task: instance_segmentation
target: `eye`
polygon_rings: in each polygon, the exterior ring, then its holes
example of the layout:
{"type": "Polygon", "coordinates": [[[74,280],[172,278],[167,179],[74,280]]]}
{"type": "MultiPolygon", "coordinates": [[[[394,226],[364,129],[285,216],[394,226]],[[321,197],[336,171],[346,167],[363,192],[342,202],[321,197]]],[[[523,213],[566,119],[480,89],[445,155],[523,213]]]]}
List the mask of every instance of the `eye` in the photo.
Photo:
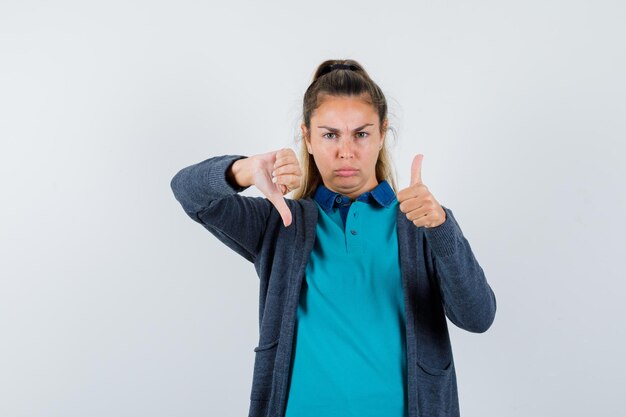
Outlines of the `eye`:
{"type": "Polygon", "coordinates": [[[359,132],[357,133],[357,137],[360,138],[364,138],[370,135],[369,134],[368,132],[359,132]],[[363,134],[366,136],[358,136],[359,135],[361,134],[363,134]]]}
{"type": "Polygon", "coordinates": [[[336,133],[334,133],[330,132],[325,134],[321,137],[323,137],[327,139],[333,139],[335,138],[330,138],[326,136],[329,135],[336,135],[336,133]]]}

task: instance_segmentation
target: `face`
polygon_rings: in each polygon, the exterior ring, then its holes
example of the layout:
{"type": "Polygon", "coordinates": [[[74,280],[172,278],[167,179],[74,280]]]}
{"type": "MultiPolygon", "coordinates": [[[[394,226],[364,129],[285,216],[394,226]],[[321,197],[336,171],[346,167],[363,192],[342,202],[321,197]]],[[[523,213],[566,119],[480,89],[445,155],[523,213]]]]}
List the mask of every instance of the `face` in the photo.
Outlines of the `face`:
{"type": "Polygon", "coordinates": [[[376,162],[385,137],[380,132],[379,117],[375,108],[368,102],[357,96],[325,96],[321,104],[314,112],[311,117],[311,129],[308,133],[303,123],[301,127],[308,151],[312,156],[321,175],[324,185],[331,190],[343,194],[354,200],[362,193],[372,190],[378,183],[375,173],[376,162]]]}

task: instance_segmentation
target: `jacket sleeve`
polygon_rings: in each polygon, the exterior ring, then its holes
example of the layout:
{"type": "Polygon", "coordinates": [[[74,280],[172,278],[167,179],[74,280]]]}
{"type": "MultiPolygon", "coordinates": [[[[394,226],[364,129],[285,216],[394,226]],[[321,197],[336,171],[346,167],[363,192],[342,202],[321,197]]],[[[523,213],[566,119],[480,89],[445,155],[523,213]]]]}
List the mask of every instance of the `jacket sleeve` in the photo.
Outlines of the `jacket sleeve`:
{"type": "Polygon", "coordinates": [[[265,229],[267,219],[272,209],[272,205],[266,198],[241,196],[237,194],[249,187],[236,187],[228,181],[226,174],[231,165],[237,160],[246,157],[239,155],[224,155],[210,158],[196,164],[183,168],[171,179],[170,186],[176,199],[190,218],[202,225],[226,245],[251,262],[255,260],[258,253],[265,229]]]}
{"type": "Polygon", "coordinates": [[[431,249],[431,255],[435,268],[435,274],[440,288],[445,312],[448,318],[457,326],[468,331],[478,333],[485,332],[491,325],[495,319],[496,305],[495,295],[488,283],[483,270],[477,261],[451,210],[441,205],[446,213],[446,221],[437,227],[424,229],[425,236],[431,249]]]}

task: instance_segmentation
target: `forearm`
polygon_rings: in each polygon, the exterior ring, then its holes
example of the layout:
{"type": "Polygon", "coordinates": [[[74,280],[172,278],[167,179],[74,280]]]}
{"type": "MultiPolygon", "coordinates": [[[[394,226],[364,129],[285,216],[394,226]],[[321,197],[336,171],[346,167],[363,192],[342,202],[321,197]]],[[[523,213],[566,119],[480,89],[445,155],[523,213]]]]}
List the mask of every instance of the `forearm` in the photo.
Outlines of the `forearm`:
{"type": "Polygon", "coordinates": [[[476,259],[467,240],[463,235],[461,230],[450,210],[446,209],[447,220],[440,226],[430,229],[426,229],[425,233],[431,247],[437,276],[446,313],[452,322],[464,329],[474,332],[484,332],[490,327],[495,317],[496,305],[495,295],[488,283],[483,270],[476,259]]]}
{"type": "Polygon", "coordinates": [[[208,207],[211,201],[226,196],[243,191],[246,187],[237,185],[237,183],[228,181],[225,174],[232,163],[246,157],[238,155],[224,155],[210,158],[184,168],[177,172],[170,182],[170,186],[176,198],[188,214],[192,217],[199,212],[208,207]]]}
{"type": "Polygon", "coordinates": [[[247,197],[239,195],[245,188],[228,180],[228,173],[235,161],[246,157],[235,155],[225,155],[211,158],[182,169],[171,179],[171,187],[175,196],[189,217],[201,224],[221,241],[251,262],[256,258],[271,209],[271,205],[267,199],[259,197],[247,197]]]}

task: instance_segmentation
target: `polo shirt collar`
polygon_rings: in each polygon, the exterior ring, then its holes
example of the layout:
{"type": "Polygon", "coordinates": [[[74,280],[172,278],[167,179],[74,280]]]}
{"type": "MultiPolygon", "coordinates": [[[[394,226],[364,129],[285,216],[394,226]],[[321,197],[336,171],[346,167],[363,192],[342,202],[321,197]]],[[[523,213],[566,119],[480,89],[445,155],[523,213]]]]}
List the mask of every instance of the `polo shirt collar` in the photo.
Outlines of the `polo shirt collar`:
{"type": "MultiPolygon", "coordinates": [[[[355,201],[362,201],[368,203],[374,202],[383,207],[387,208],[392,204],[396,197],[394,191],[386,180],[383,180],[373,189],[358,196],[355,201]]],[[[351,201],[349,197],[332,191],[320,183],[313,197],[324,211],[329,212],[333,207],[350,204],[351,201]]]]}

